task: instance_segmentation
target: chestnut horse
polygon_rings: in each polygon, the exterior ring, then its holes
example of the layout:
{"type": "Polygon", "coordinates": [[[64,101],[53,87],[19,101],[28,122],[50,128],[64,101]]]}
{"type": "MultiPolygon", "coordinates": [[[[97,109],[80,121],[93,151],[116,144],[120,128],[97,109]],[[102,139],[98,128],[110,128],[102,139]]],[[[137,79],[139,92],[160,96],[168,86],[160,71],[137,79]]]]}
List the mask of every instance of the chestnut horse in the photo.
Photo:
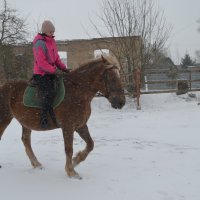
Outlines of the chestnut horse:
{"type": "MultiPolygon", "coordinates": [[[[103,57],[90,61],[74,70],[69,74],[63,75],[64,84],[66,92],[64,99],[60,105],[56,108],[54,110],[58,122],[62,130],[64,141],[66,157],[66,162],[65,169],[68,177],[81,178],[77,172],[74,169],[79,163],[85,160],[89,153],[89,152],[93,150],[94,143],[90,135],[87,124],[89,118],[91,113],[91,102],[97,92],[101,92],[108,100],[113,108],[120,109],[125,105],[125,95],[121,83],[119,73],[119,69],[113,61],[112,59],[103,57]],[[73,138],[75,130],[86,143],[86,147],[73,158],[73,138]]],[[[23,95],[28,83],[27,81],[18,81],[10,81],[4,84],[0,89],[0,139],[4,132],[4,131],[14,117],[22,125],[22,140],[27,154],[33,167],[36,168],[42,168],[41,164],[37,159],[31,147],[31,130],[41,131],[45,130],[40,128],[40,108],[34,108],[23,106],[23,95]]],[[[49,126],[47,130],[51,130],[56,128],[55,124],[49,119],[49,126]]]]}

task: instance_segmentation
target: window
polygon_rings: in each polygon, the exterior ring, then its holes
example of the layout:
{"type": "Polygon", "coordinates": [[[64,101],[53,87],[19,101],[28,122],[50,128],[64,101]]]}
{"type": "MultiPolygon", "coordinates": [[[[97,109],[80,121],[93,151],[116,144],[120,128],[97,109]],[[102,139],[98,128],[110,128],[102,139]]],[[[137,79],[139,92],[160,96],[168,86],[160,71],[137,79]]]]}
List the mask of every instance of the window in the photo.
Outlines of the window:
{"type": "Polygon", "coordinates": [[[58,53],[60,57],[60,58],[64,64],[65,63],[67,66],[67,52],[63,51],[59,51],[58,53]]]}
{"type": "Polygon", "coordinates": [[[109,56],[109,49],[98,49],[94,51],[94,58],[98,58],[102,55],[105,56],[103,55],[108,56],[109,56]]]}

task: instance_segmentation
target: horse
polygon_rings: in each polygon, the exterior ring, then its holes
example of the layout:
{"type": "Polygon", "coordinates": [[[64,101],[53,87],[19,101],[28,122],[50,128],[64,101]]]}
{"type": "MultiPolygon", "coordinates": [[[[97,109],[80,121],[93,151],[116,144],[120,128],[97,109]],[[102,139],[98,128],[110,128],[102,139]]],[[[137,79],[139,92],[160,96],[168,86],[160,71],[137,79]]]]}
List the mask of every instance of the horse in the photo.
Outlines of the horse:
{"type": "MultiPolygon", "coordinates": [[[[57,121],[58,121],[63,135],[66,159],[65,170],[69,177],[80,179],[82,178],[74,169],[79,163],[85,160],[88,155],[94,148],[94,142],[90,135],[87,123],[91,113],[91,102],[98,91],[106,98],[107,98],[111,105],[115,109],[121,109],[125,104],[126,100],[120,77],[119,68],[111,57],[103,57],[91,60],[81,65],[77,68],[73,70],[68,74],[63,75],[64,86],[66,90],[66,93],[64,99],[59,106],[54,109],[57,121]],[[86,144],[84,149],[80,151],[73,158],[73,139],[76,131],[86,144]]],[[[27,80],[10,80],[0,87],[0,140],[4,132],[4,131],[14,117],[22,126],[22,136],[21,138],[25,148],[26,153],[31,163],[34,168],[42,168],[42,164],[38,160],[35,155],[31,146],[31,130],[40,131],[44,131],[41,127],[40,126],[40,108],[35,108],[24,106],[23,101],[23,95],[26,88],[29,83],[27,80]]],[[[49,120],[48,128],[45,131],[59,128],[53,122],[49,120]]]]}

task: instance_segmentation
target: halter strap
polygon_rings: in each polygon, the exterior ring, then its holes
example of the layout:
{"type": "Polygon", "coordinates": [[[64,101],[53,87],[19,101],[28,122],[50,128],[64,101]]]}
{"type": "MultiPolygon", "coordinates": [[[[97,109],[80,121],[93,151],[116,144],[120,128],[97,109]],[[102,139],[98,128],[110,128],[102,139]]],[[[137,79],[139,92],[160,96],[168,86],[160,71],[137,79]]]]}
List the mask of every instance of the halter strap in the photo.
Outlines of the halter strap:
{"type": "Polygon", "coordinates": [[[115,93],[121,93],[124,91],[121,89],[114,89],[113,91],[113,89],[109,87],[107,81],[108,81],[107,74],[108,73],[104,73],[109,70],[115,69],[119,70],[119,68],[117,66],[113,65],[107,65],[104,72],[103,76],[106,90],[106,94],[105,97],[108,98],[110,93],[112,92],[115,93]]]}

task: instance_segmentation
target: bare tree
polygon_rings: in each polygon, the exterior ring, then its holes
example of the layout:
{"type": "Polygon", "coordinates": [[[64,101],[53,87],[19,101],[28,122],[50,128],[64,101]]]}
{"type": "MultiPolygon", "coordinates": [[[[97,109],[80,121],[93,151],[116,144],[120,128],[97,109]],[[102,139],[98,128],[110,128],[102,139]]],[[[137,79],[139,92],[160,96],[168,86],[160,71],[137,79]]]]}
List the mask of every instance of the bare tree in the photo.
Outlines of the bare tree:
{"type": "Polygon", "coordinates": [[[143,68],[150,63],[154,62],[155,63],[159,58],[161,56],[171,31],[171,26],[167,25],[163,12],[160,10],[152,0],[108,0],[103,0],[101,9],[101,13],[98,17],[100,22],[103,26],[103,30],[92,19],[91,22],[94,28],[101,37],[113,37],[113,42],[109,47],[112,52],[118,59],[121,65],[121,67],[129,73],[133,71],[137,67],[143,68]],[[126,68],[124,67],[126,64],[126,68]]]}
{"type": "Polygon", "coordinates": [[[199,64],[200,62],[200,50],[196,50],[195,52],[196,60],[199,64]]]}
{"type": "Polygon", "coordinates": [[[0,3],[0,44],[15,44],[19,42],[23,42],[26,41],[27,31],[27,25],[25,24],[25,20],[21,17],[19,17],[19,15],[17,11],[16,10],[9,7],[6,0],[2,0],[0,3]]]}
{"type": "MultiPolygon", "coordinates": [[[[197,62],[200,62],[200,50],[196,50],[195,54],[196,56],[197,62]]],[[[198,25],[198,29],[197,29],[200,34],[200,19],[197,20],[198,25]]]]}
{"type": "Polygon", "coordinates": [[[27,30],[27,26],[24,19],[20,17],[17,11],[9,6],[6,0],[0,0],[0,66],[3,71],[5,79],[16,78],[17,78],[17,72],[20,73],[20,71],[15,65],[16,61],[16,57],[13,51],[12,45],[14,45],[21,42],[26,42],[27,30]]]}
{"type": "Polygon", "coordinates": [[[198,30],[199,33],[200,31],[200,19],[198,19],[197,22],[199,25],[197,30],[198,30]]]}

